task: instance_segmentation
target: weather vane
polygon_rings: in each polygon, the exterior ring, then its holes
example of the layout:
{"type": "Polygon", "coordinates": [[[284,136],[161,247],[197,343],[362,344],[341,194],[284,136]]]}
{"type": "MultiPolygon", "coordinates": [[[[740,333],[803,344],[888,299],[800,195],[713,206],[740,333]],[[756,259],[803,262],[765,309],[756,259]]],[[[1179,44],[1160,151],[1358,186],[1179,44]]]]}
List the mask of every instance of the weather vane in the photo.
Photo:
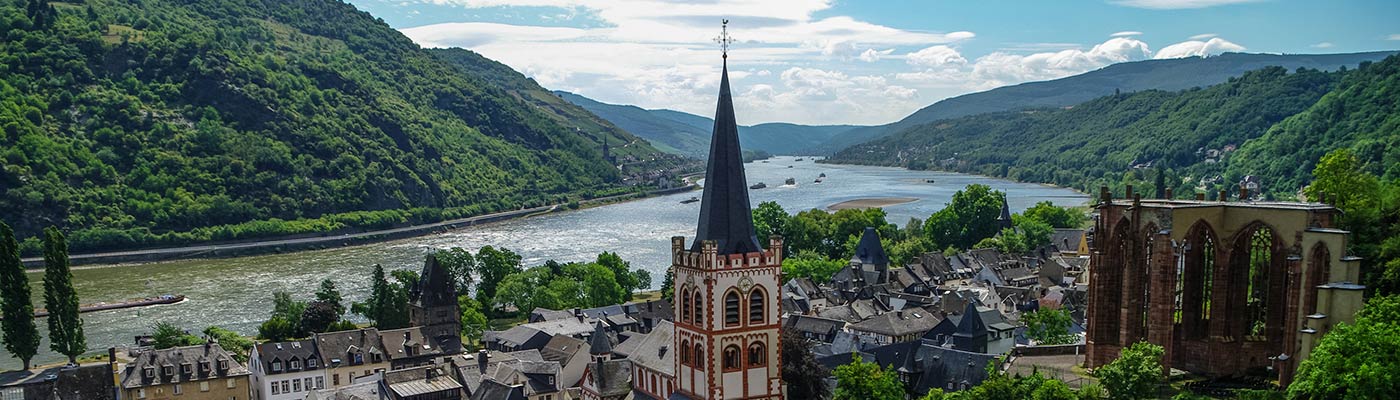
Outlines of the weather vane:
{"type": "Polygon", "coordinates": [[[729,45],[734,42],[734,38],[728,35],[727,30],[727,25],[729,21],[726,19],[722,19],[722,28],[721,35],[713,39],[715,42],[720,44],[722,49],[722,57],[727,59],[727,52],[729,45]]]}

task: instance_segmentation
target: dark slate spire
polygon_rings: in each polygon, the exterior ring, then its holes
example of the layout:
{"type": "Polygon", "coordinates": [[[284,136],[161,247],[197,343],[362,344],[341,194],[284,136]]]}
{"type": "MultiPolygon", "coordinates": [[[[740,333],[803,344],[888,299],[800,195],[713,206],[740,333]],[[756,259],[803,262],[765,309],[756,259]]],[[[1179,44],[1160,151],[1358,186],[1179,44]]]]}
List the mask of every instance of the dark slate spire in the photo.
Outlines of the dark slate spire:
{"type": "Polygon", "coordinates": [[[874,227],[866,227],[864,232],[861,237],[855,250],[855,254],[852,261],[857,261],[863,264],[870,264],[878,267],[883,266],[888,266],[889,259],[881,244],[879,235],[874,227]]]}
{"type": "Polygon", "coordinates": [[[997,218],[997,222],[1000,228],[1007,229],[1014,228],[1014,225],[1006,196],[1003,193],[1002,198],[1002,208],[999,217],[997,218]]]}
{"type": "Polygon", "coordinates": [[[455,285],[449,273],[439,263],[433,253],[426,256],[419,281],[410,291],[410,301],[417,303],[424,307],[452,306],[457,304],[457,297],[455,285]]]}
{"type": "Polygon", "coordinates": [[[609,355],[612,351],[612,345],[604,327],[603,320],[607,317],[604,313],[596,322],[594,331],[590,340],[590,354],[594,356],[602,356],[609,355]]]}
{"type": "Polygon", "coordinates": [[[752,223],[752,217],[735,116],[728,77],[727,78],[727,60],[723,71],[704,187],[696,239],[692,246],[691,251],[700,251],[703,240],[716,240],[718,254],[732,254],[762,251],[752,223]]]}

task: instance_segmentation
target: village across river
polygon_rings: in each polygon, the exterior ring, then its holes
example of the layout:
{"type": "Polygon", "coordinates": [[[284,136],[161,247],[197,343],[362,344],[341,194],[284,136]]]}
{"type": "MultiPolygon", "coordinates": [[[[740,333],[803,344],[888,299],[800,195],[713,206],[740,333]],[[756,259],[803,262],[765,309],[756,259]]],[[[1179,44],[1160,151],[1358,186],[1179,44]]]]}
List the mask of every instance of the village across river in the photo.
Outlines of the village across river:
{"type": "MultiPolygon", "coordinates": [[[[135,336],[148,333],[156,322],[170,322],[195,332],[214,324],[245,334],[254,334],[272,308],[272,292],[285,290],[298,299],[310,299],[318,283],[326,277],[334,280],[349,302],[365,299],[372,266],[379,263],[387,269],[421,269],[424,254],[436,249],[462,247],[473,251],[487,245],[509,248],[523,256],[527,267],[552,259],[563,262],[592,260],[600,251],[616,252],[635,267],[651,271],[653,288],[659,287],[670,262],[670,236],[694,237],[699,203],[680,203],[701,193],[694,191],[580,210],[500,222],[416,238],[344,248],[224,259],[190,260],[134,265],[76,267],[73,283],[83,303],[109,302],[168,294],[183,294],[188,300],[175,304],[81,314],[90,353],[104,352],[108,347],[133,343],[135,336]]],[[[1069,189],[971,175],[875,167],[817,164],[809,157],[800,162],[789,156],[745,164],[748,184],[766,183],[766,188],[749,191],[752,202],[776,201],[790,212],[827,207],[852,200],[896,198],[916,200],[885,206],[889,221],[902,225],[912,217],[924,219],[947,204],[954,192],[976,182],[1006,192],[1011,210],[1016,213],[1038,202],[1047,200],[1064,207],[1087,204],[1088,196],[1069,189]],[[822,173],[827,175],[820,184],[813,181],[822,173]],[[786,178],[794,178],[795,185],[783,185],[786,178]]],[[[30,274],[36,306],[42,307],[42,269],[30,274]]],[[[35,360],[36,365],[63,361],[63,356],[50,352],[46,342],[35,360]]],[[[0,360],[0,370],[18,369],[19,361],[7,356],[0,360]]]]}

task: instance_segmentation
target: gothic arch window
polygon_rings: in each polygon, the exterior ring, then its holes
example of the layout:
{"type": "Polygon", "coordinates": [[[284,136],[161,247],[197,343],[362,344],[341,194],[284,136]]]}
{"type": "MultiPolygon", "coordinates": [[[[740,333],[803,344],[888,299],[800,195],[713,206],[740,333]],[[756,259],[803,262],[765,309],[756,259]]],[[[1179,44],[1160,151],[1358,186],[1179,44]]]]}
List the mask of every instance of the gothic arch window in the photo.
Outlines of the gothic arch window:
{"type": "Polygon", "coordinates": [[[756,286],[750,291],[748,304],[749,312],[749,324],[754,325],[765,323],[765,303],[766,293],[761,286],[756,286]]]}
{"type": "Polygon", "coordinates": [[[1183,260],[1184,267],[1181,274],[1180,322],[1185,328],[1186,338],[1199,339],[1208,336],[1212,309],[1215,277],[1216,273],[1217,241],[1214,233],[1209,225],[1202,221],[1196,223],[1188,233],[1183,251],[1184,255],[1183,260]]]}
{"type": "Polygon", "coordinates": [[[682,311],[681,320],[685,323],[692,323],[692,302],[691,291],[684,287],[681,289],[682,295],[682,299],[680,303],[680,307],[682,311]]]}
{"type": "Polygon", "coordinates": [[[1257,223],[1242,231],[1234,246],[1231,269],[1237,273],[1231,280],[1231,298],[1236,301],[1231,308],[1232,314],[1242,316],[1242,324],[1231,330],[1234,337],[1244,336],[1246,340],[1266,340],[1276,329],[1273,316],[1283,309],[1278,303],[1282,294],[1272,289],[1284,278],[1279,272],[1281,259],[1274,254],[1278,241],[1273,229],[1262,223],[1257,223]]]}
{"type": "Polygon", "coordinates": [[[766,346],[760,342],[755,342],[748,347],[748,361],[747,365],[751,368],[756,367],[761,367],[766,365],[766,346]]]}
{"type": "Polygon", "coordinates": [[[697,287],[692,295],[693,303],[694,325],[698,326],[702,326],[705,320],[704,301],[703,297],[697,287]]]}
{"type": "Polygon", "coordinates": [[[680,359],[680,363],[683,365],[690,365],[691,361],[690,344],[688,340],[683,340],[681,344],[680,359]]]}
{"type": "Polygon", "coordinates": [[[1158,230],[1156,224],[1149,224],[1144,231],[1139,263],[1141,269],[1134,282],[1138,287],[1140,298],[1138,336],[1142,338],[1146,337],[1149,327],[1149,312],[1152,303],[1151,294],[1152,272],[1154,268],[1158,268],[1162,266],[1154,265],[1153,261],[1155,240],[1158,230]]]}
{"type": "Polygon", "coordinates": [[[1317,286],[1327,283],[1330,279],[1330,251],[1325,243],[1318,243],[1314,248],[1310,256],[1308,268],[1309,268],[1307,281],[1304,291],[1304,296],[1305,300],[1303,312],[1308,314],[1321,313],[1317,308],[1317,286]]]}
{"type": "Polygon", "coordinates": [[[723,355],[723,368],[726,372],[740,369],[741,361],[741,352],[738,346],[732,344],[724,348],[723,355]]]}
{"type": "Polygon", "coordinates": [[[706,367],[706,362],[707,358],[704,352],[704,347],[698,341],[694,347],[694,365],[697,369],[704,370],[706,367]]]}
{"type": "Polygon", "coordinates": [[[724,325],[727,327],[736,326],[740,324],[740,296],[738,291],[731,288],[726,294],[724,300],[724,325]]]}
{"type": "MultiPolygon", "coordinates": [[[[1096,308],[1117,310],[1121,303],[1125,280],[1132,258],[1132,238],[1130,234],[1129,221],[1125,218],[1119,221],[1113,228],[1113,233],[1107,237],[1108,266],[1098,269],[1097,278],[1109,284],[1094,285],[1098,288],[1095,300],[1096,304],[1102,304],[1096,308]]],[[[1117,312],[1106,314],[1102,320],[1096,322],[1098,329],[1096,336],[1097,341],[1106,344],[1117,344],[1121,341],[1120,334],[1121,321],[1117,312]]]]}

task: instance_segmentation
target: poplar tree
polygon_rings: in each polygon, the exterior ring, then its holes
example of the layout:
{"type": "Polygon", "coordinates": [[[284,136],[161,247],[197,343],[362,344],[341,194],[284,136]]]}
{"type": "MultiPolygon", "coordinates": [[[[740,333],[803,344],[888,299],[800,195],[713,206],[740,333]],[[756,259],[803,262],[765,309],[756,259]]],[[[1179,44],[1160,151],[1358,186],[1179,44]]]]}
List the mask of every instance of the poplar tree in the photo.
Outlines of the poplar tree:
{"type": "Polygon", "coordinates": [[[68,356],[70,363],[76,364],[77,357],[87,350],[81,318],[79,316],[79,300],[72,284],[72,275],[69,265],[68,250],[64,236],[56,228],[50,227],[45,230],[44,245],[45,273],[44,279],[45,299],[45,306],[49,314],[47,318],[51,350],[68,356]]]}
{"type": "Polygon", "coordinates": [[[37,354],[41,339],[35,322],[29,281],[18,250],[18,244],[12,228],[0,221],[0,309],[5,317],[0,323],[2,329],[5,349],[16,358],[22,360],[25,371],[31,368],[31,359],[37,354]]]}

